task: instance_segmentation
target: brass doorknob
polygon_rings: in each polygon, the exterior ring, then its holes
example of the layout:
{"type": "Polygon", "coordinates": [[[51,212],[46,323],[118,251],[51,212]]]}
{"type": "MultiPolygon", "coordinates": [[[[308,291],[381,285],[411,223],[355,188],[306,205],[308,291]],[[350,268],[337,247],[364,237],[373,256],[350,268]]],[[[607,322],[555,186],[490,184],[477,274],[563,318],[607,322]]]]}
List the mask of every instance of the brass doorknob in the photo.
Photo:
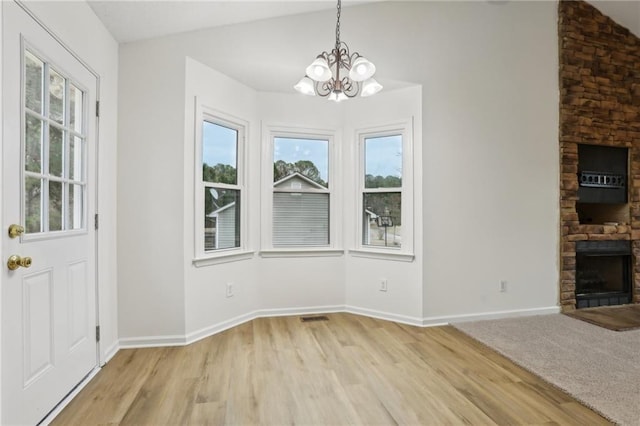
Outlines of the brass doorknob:
{"type": "Polygon", "coordinates": [[[15,224],[11,224],[8,229],[8,234],[10,238],[15,238],[23,234],[25,230],[23,226],[15,224]]]}
{"type": "Polygon", "coordinates": [[[15,270],[19,268],[20,267],[28,268],[31,266],[32,260],[30,257],[22,257],[15,255],[13,255],[9,257],[7,264],[9,270],[15,270]]]}

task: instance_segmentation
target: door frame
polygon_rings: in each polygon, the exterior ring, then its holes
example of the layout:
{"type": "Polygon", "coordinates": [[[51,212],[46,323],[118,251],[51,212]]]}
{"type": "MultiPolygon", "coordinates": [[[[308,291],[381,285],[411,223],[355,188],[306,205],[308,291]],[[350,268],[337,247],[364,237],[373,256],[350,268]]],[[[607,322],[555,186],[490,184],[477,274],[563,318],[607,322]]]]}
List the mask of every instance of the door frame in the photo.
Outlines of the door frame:
{"type": "MultiPolygon", "coordinates": [[[[62,39],[21,0],[11,0],[21,9],[39,26],[88,71],[96,80],[95,94],[96,98],[96,117],[87,117],[95,127],[95,160],[94,169],[90,173],[93,177],[95,183],[94,194],[95,212],[96,216],[93,224],[95,235],[94,243],[95,281],[95,319],[96,327],[100,327],[100,267],[99,244],[100,233],[98,228],[99,200],[100,185],[99,178],[100,152],[100,120],[99,111],[101,79],[100,74],[85,61],[62,39]]],[[[81,386],[77,386],[57,407],[51,407],[53,411],[43,420],[49,420],[70,401],[70,396],[75,396],[81,386]]],[[[0,132],[0,185],[3,194],[5,184],[3,177],[4,143],[3,132],[0,132]]],[[[103,366],[105,362],[102,355],[100,339],[96,343],[96,369],[86,377],[92,377],[96,374],[96,370],[103,366]]],[[[0,43],[0,99],[3,99],[4,90],[3,83],[4,53],[2,43],[0,43]]],[[[4,252],[4,244],[0,244],[0,267],[5,267],[6,259],[8,254],[4,252]]],[[[0,35],[5,31],[3,24],[4,14],[4,6],[0,3],[0,35]]],[[[0,224],[4,224],[4,198],[0,196],[0,224]]],[[[2,377],[2,337],[0,333],[0,377],[2,377]]],[[[0,102],[0,120],[4,120],[3,102],[0,102]]],[[[87,216],[87,228],[90,233],[92,218],[87,216]]],[[[0,300],[0,319],[2,316],[2,300],[0,300]]],[[[0,275],[0,286],[6,285],[2,280],[2,275],[0,275]]],[[[0,401],[2,401],[2,386],[0,386],[0,401]]],[[[2,406],[0,402],[0,418],[2,418],[2,406]]],[[[78,385],[86,384],[86,379],[78,385]]],[[[1,233],[7,230],[0,230],[1,233]]]]}

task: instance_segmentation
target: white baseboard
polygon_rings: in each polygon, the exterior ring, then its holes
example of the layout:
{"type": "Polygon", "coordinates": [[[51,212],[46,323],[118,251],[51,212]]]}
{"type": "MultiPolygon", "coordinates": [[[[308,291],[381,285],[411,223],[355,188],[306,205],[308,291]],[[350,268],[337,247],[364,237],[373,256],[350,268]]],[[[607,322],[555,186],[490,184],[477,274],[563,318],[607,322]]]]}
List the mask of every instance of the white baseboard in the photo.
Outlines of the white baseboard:
{"type": "Polygon", "coordinates": [[[422,326],[422,319],[417,317],[413,317],[391,313],[369,309],[352,306],[345,306],[343,311],[354,314],[366,316],[379,319],[411,325],[416,326],[422,326]]]}
{"type": "Polygon", "coordinates": [[[293,308],[273,309],[267,309],[256,311],[257,317],[265,317],[288,316],[304,315],[313,314],[330,313],[345,312],[345,305],[328,305],[326,306],[293,308]]]}
{"type": "Polygon", "coordinates": [[[556,314],[560,312],[560,306],[552,306],[552,307],[512,310],[488,312],[487,313],[469,314],[423,318],[422,326],[430,326],[445,325],[454,323],[485,320],[498,319],[517,317],[556,314]]]}
{"type": "Polygon", "coordinates": [[[156,336],[119,339],[119,346],[114,352],[121,348],[137,348],[171,346],[182,346],[190,344],[257,318],[283,316],[344,312],[421,327],[445,325],[458,322],[463,322],[525,316],[554,314],[560,312],[559,306],[541,308],[501,311],[497,311],[485,313],[444,316],[420,318],[346,305],[330,305],[328,306],[257,310],[201,329],[183,336],[178,335],[168,336],[156,336]]]}
{"type": "Polygon", "coordinates": [[[101,367],[103,366],[111,360],[116,354],[119,350],[120,346],[118,341],[116,341],[105,351],[102,360],[101,367]]]}
{"type": "Polygon", "coordinates": [[[119,340],[120,346],[121,349],[134,348],[159,347],[178,346],[183,346],[187,344],[186,336],[182,335],[169,335],[167,336],[148,336],[124,338],[119,340]]]}
{"type": "Polygon", "coordinates": [[[226,330],[237,326],[252,320],[256,317],[254,312],[245,314],[201,329],[186,335],[186,344],[190,344],[205,338],[219,333],[226,330]]]}

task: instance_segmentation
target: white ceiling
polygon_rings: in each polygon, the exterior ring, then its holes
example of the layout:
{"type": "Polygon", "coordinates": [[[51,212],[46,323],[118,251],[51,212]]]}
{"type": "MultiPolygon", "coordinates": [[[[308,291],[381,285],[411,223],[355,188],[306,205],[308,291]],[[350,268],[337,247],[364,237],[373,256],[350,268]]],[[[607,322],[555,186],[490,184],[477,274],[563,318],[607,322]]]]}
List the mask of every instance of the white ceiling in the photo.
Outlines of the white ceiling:
{"type": "MultiPolygon", "coordinates": [[[[125,1],[115,0],[87,0],[90,6],[118,42],[124,43],[195,30],[283,16],[292,15],[336,8],[336,0],[317,0],[313,1],[295,0],[270,1],[220,0],[129,0],[125,1]]],[[[344,7],[372,1],[344,0],[344,7]]]]}

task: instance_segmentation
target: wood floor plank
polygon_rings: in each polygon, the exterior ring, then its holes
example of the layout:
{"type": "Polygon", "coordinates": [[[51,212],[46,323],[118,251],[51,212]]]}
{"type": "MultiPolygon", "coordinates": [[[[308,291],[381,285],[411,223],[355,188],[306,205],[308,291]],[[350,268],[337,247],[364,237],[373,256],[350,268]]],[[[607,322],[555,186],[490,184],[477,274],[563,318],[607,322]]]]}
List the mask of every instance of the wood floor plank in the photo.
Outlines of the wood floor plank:
{"type": "Polygon", "coordinates": [[[224,425],[282,424],[341,425],[449,424],[453,425],[536,424],[590,425],[609,424],[605,419],[567,395],[452,327],[419,328],[350,314],[327,314],[328,321],[301,322],[298,317],[282,317],[257,319],[184,347],[121,350],[54,421],[53,425],[83,424],[224,425]]]}

